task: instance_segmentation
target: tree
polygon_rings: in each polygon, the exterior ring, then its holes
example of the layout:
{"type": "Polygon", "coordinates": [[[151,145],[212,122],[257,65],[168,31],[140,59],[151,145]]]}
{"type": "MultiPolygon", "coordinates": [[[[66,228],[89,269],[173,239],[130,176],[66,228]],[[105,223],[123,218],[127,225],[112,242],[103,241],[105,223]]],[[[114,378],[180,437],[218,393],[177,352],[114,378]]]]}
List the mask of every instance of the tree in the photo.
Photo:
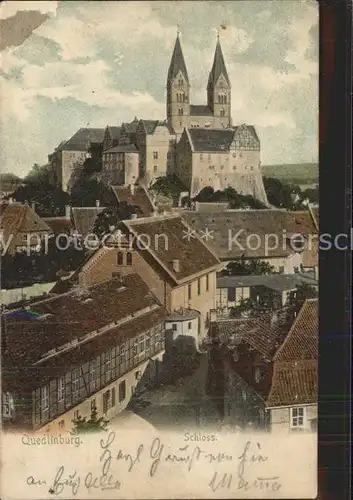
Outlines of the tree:
{"type": "Polygon", "coordinates": [[[114,207],[117,203],[115,197],[110,188],[110,187],[95,179],[87,178],[83,175],[81,175],[77,183],[71,188],[71,204],[74,206],[90,207],[95,206],[97,199],[105,206],[114,207]]]}
{"type": "Polygon", "coordinates": [[[43,217],[65,215],[65,206],[70,204],[70,195],[66,193],[60,188],[53,185],[47,182],[40,182],[33,180],[27,181],[25,185],[20,185],[12,195],[11,195],[16,201],[21,202],[35,203],[36,212],[43,217]]]}
{"type": "Polygon", "coordinates": [[[303,283],[297,287],[296,292],[293,296],[290,297],[289,305],[294,307],[298,310],[299,310],[307,298],[308,299],[317,298],[318,296],[318,292],[317,288],[312,286],[305,283],[303,283]]]}
{"type": "Polygon", "coordinates": [[[283,183],[277,178],[270,178],[264,177],[264,185],[267,197],[269,203],[279,208],[284,208],[290,210],[295,210],[295,202],[293,199],[293,195],[297,194],[297,190],[293,189],[290,185],[283,183]]]}
{"type": "Polygon", "coordinates": [[[256,275],[265,275],[276,274],[275,267],[266,262],[259,259],[252,259],[250,260],[241,259],[229,262],[226,267],[226,269],[222,270],[220,273],[221,276],[233,276],[256,275]]]}
{"type": "Polygon", "coordinates": [[[125,203],[119,203],[117,208],[108,208],[104,210],[97,216],[93,229],[94,234],[95,234],[100,238],[112,231],[111,228],[118,229],[122,220],[130,219],[133,214],[137,214],[139,210],[137,207],[132,206],[125,203]]]}
{"type": "Polygon", "coordinates": [[[165,177],[161,177],[157,178],[155,182],[149,187],[149,191],[158,195],[159,194],[165,196],[174,200],[178,200],[180,193],[187,190],[183,183],[181,182],[179,178],[174,175],[168,175],[165,177]]]}
{"type": "Polygon", "coordinates": [[[245,195],[238,193],[235,189],[231,187],[227,187],[224,191],[215,191],[211,186],[207,186],[203,188],[193,200],[197,202],[211,202],[215,203],[220,202],[225,202],[229,203],[230,208],[233,209],[249,208],[256,209],[262,209],[267,208],[265,204],[250,195],[245,195]]]}
{"type": "Polygon", "coordinates": [[[52,183],[53,179],[53,174],[52,169],[50,164],[43,165],[39,165],[35,163],[30,171],[27,175],[24,180],[25,183],[32,183],[37,185],[42,183],[47,185],[52,183]]]}
{"type": "Polygon", "coordinates": [[[98,412],[96,407],[94,407],[91,412],[91,415],[89,420],[85,417],[79,415],[74,419],[72,421],[74,426],[71,432],[74,435],[91,432],[98,432],[107,431],[107,426],[109,421],[103,417],[98,417],[98,412]]]}

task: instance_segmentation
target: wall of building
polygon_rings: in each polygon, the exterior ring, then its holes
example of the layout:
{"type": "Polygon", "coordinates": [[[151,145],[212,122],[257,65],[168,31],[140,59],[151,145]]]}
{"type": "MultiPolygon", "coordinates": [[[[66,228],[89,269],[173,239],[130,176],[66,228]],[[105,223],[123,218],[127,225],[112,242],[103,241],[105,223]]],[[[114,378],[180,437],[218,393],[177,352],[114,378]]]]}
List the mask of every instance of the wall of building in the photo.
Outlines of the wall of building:
{"type": "Polygon", "coordinates": [[[216,308],[222,309],[226,309],[240,305],[241,301],[250,298],[250,287],[230,287],[228,288],[216,288],[216,308]],[[234,290],[234,296],[235,300],[230,300],[228,289],[231,288],[234,290]]]}
{"type": "Polygon", "coordinates": [[[226,425],[243,428],[254,427],[263,428],[267,428],[268,424],[268,417],[265,412],[263,401],[256,392],[251,389],[234,371],[226,369],[225,376],[224,407],[224,422],[226,425]]]}
{"type": "Polygon", "coordinates": [[[153,134],[146,135],[145,178],[146,177],[145,181],[148,186],[152,182],[159,177],[166,176],[169,157],[172,156],[172,151],[170,151],[170,135],[167,126],[157,126],[153,134]],[[155,157],[156,152],[158,157],[156,159],[155,157]]]}
{"type": "Polygon", "coordinates": [[[172,289],[171,296],[170,309],[173,310],[183,307],[187,308],[194,309],[200,312],[200,339],[204,338],[207,332],[210,310],[215,308],[216,286],[216,271],[208,273],[209,287],[208,292],[206,289],[206,275],[200,276],[200,294],[198,294],[198,279],[194,279],[186,284],[180,286],[172,289]],[[191,288],[191,298],[189,301],[189,284],[191,288]]]}
{"type": "Polygon", "coordinates": [[[192,156],[193,154],[188,140],[185,134],[181,138],[179,142],[176,146],[176,159],[174,171],[176,175],[186,187],[186,188],[190,190],[192,182],[192,156]]]}
{"type": "MultiPolygon", "coordinates": [[[[92,407],[96,406],[99,417],[104,415],[107,420],[111,420],[118,414],[126,408],[130,401],[132,396],[139,386],[139,381],[143,379],[145,372],[150,369],[152,363],[156,361],[160,363],[162,362],[164,351],[163,351],[154,356],[149,360],[144,362],[95,393],[83,402],[73,407],[68,411],[49,423],[43,426],[38,430],[52,433],[72,430],[73,426],[72,420],[77,416],[77,412],[83,417],[90,418],[92,407]],[[110,407],[106,413],[103,412],[103,396],[107,391],[111,392],[115,388],[115,405],[110,407]],[[119,401],[119,385],[125,381],[125,398],[119,401]]],[[[148,378],[152,380],[157,379],[159,373],[149,373],[148,378]]],[[[110,393],[110,402],[112,397],[110,393]]]]}
{"type": "Polygon", "coordinates": [[[61,187],[63,191],[69,191],[70,185],[70,178],[74,171],[75,167],[83,164],[88,155],[87,151],[62,151],[61,158],[61,187]]]}
{"type": "Polygon", "coordinates": [[[52,289],[56,282],[52,282],[48,283],[36,283],[31,286],[13,289],[8,290],[0,289],[0,295],[1,303],[5,305],[40,296],[45,293],[47,293],[52,289]]]}
{"type": "MultiPolygon", "coordinates": [[[[270,422],[271,432],[278,432],[289,433],[294,430],[291,427],[291,408],[295,407],[281,407],[279,408],[269,409],[268,412],[270,416],[270,422]]],[[[296,406],[305,408],[305,412],[304,425],[303,430],[308,431],[315,430],[315,420],[317,421],[318,416],[317,411],[317,404],[312,404],[314,405],[296,406]]]]}

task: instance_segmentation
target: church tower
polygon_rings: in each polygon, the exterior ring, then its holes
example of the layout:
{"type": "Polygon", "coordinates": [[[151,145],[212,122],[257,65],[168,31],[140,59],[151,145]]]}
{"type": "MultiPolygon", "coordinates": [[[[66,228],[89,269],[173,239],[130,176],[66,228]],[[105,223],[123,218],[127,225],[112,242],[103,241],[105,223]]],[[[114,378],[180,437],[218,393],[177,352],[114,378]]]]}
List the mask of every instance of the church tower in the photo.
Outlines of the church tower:
{"type": "Polygon", "coordinates": [[[209,77],[207,89],[207,99],[209,108],[213,111],[214,121],[213,127],[217,128],[223,128],[232,125],[231,110],[231,86],[224,60],[219,38],[218,36],[213,65],[209,77]]]}
{"type": "Polygon", "coordinates": [[[190,112],[190,87],[188,75],[179,37],[179,31],[178,31],[173,53],[168,72],[167,85],[167,117],[168,123],[174,130],[176,134],[181,134],[188,124],[190,112]]]}

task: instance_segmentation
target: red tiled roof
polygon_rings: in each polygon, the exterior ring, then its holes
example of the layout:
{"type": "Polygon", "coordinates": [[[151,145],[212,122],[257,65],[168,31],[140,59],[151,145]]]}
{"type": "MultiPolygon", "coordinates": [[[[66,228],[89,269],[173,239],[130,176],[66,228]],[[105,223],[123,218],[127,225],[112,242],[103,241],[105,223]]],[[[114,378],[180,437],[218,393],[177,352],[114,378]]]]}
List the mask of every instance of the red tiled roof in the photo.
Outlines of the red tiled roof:
{"type": "Polygon", "coordinates": [[[199,237],[193,236],[188,239],[187,235],[191,230],[180,216],[158,216],[156,217],[124,221],[125,226],[132,232],[134,236],[144,235],[142,241],[149,241],[152,243],[145,248],[172,278],[176,283],[180,283],[198,274],[205,273],[211,269],[217,269],[219,265],[219,261],[215,255],[210,250],[199,237]],[[179,261],[179,272],[176,272],[173,267],[173,260],[179,261]]]}
{"type": "Polygon", "coordinates": [[[289,406],[303,404],[317,403],[317,361],[313,360],[307,360],[290,363],[284,362],[274,364],[274,369],[271,389],[266,402],[267,407],[280,406],[289,406]]]}
{"type": "Polygon", "coordinates": [[[131,206],[135,206],[139,208],[143,216],[150,216],[154,211],[154,207],[152,202],[146,190],[141,186],[134,186],[133,191],[131,191],[131,186],[112,186],[112,189],[119,203],[120,202],[124,202],[131,206]]]}
{"type": "Polygon", "coordinates": [[[317,360],[318,356],[318,299],[307,299],[302,306],[290,330],[286,339],[275,355],[274,360],[280,362],[287,362],[310,359],[311,360],[317,360]]]}
{"type": "MultiPolygon", "coordinates": [[[[160,305],[141,278],[135,274],[130,274],[120,279],[113,279],[86,289],[80,288],[33,304],[33,310],[42,315],[50,315],[37,319],[28,319],[8,314],[3,315],[5,340],[6,344],[6,354],[3,353],[3,358],[13,362],[17,366],[29,365],[37,361],[46,353],[76,339],[82,338],[85,334],[89,333],[134,314],[143,309],[157,304],[156,316],[165,315],[164,309],[160,305]]],[[[104,346],[109,334],[115,342],[121,337],[122,325],[87,342],[87,346],[100,345],[104,346]]],[[[129,320],[126,324],[127,329],[124,334],[134,336],[138,333],[138,328],[144,328],[145,321],[150,322],[150,312],[135,318],[139,320],[135,325],[129,320]]],[[[62,360],[63,354],[56,358],[62,360]]]]}
{"type": "Polygon", "coordinates": [[[73,229],[73,225],[70,219],[65,217],[45,217],[47,218],[43,218],[44,222],[50,227],[54,234],[69,234],[73,229]]]}
{"type": "Polygon", "coordinates": [[[303,235],[318,234],[309,211],[295,211],[291,212],[278,209],[265,209],[263,210],[229,210],[221,212],[207,212],[185,211],[183,217],[191,227],[201,234],[207,228],[212,234],[212,238],[208,243],[210,248],[223,260],[229,260],[242,257],[250,258],[284,257],[294,252],[289,244],[283,245],[285,238],[297,233],[303,235]],[[265,235],[276,235],[279,243],[276,247],[274,237],[269,237],[269,244],[267,249],[265,235]],[[260,236],[260,244],[254,246],[252,234],[260,236]]]}

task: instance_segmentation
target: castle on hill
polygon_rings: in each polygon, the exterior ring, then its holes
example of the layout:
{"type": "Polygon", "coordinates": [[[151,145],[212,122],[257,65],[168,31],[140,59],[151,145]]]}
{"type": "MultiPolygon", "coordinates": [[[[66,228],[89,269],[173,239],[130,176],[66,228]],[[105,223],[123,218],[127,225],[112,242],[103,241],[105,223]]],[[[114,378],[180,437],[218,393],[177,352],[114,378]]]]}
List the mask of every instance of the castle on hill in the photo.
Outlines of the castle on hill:
{"type": "Polygon", "coordinates": [[[254,126],[245,124],[233,126],[231,111],[231,85],[218,35],[213,63],[207,83],[207,105],[191,105],[190,82],[178,32],[167,75],[166,120],[148,120],[135,118],[132,122],[102,129],[81,129],[68,141],[61,144],[49,158],[55,171],[57,182],[65,190],[69,190],[71,178],[79,157],[80,162],[89,154],[88,150],[93,138],[94,144],[101,144],[103,152],[103,164],[101,180],[109,184],[123,185],[140,184],[148,188],[158,178],[174,173],[183,183],[191,198],[196,196],[204,187],[210,186],[217,190],[223,190],[230,186],[241,194],[250,195],[267,204],[267,199],[263,183],[260,156],[261,151],[260,142],[254,126]]]}

